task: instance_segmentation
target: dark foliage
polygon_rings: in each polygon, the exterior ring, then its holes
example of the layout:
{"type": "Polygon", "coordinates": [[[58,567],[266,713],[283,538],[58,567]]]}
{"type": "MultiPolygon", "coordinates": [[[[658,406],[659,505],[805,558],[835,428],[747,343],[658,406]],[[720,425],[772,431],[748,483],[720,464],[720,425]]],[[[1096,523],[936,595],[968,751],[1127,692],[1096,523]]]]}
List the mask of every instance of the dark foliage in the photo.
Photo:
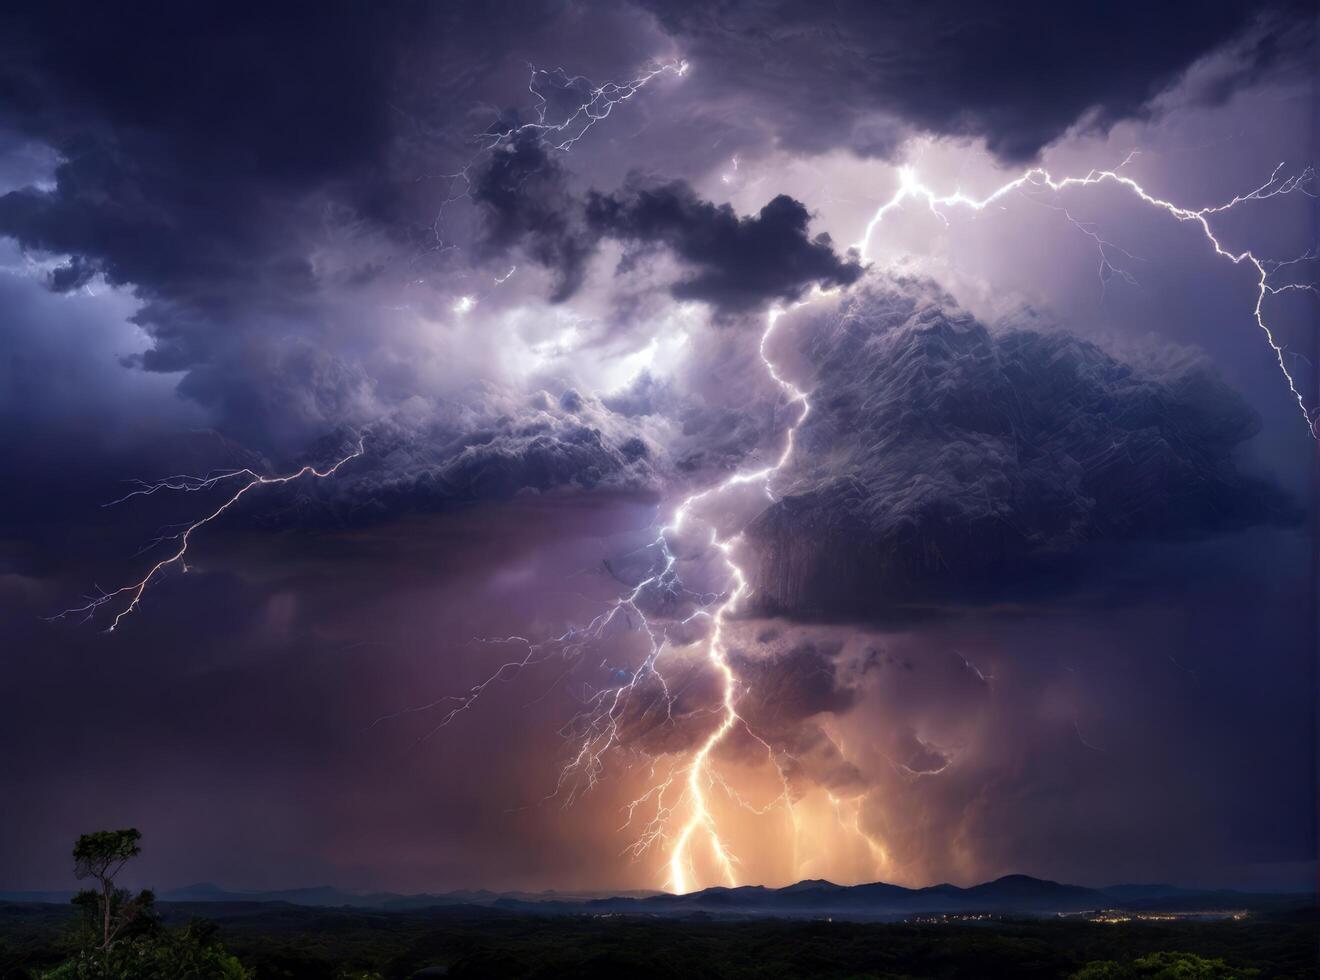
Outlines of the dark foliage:
{"type": "MultiPolygon", "coordinates": [[[[166,921],[182,921],[201,911],[221,925],[227,947],[259,980],[312,980],[380,977],[389,980],[421,976],[528,978],[557,977],[625,977],[759,978],[798,977],[1060,978],[1090,969],[1088,976],[1166,976],[1154,967],[1182,969],[1170,976],[1201,977],[1196,959],[1221,960],[1231,976],[1294,979],[1318,977],[1315,946],[1318,922],[1313,910],[1259,913],[1243,921],[1109,924],[1057,919],[997,920],[979,924],[877,924],[818,921],[535,917],[469,907],[392,912],[351,909],[315,909],[275,903],[164,904],[166,921]]],[[[59,959],[58,940],[64,923],[53,906],[0,904],[0,980],[16,980],[59,959]]]]}

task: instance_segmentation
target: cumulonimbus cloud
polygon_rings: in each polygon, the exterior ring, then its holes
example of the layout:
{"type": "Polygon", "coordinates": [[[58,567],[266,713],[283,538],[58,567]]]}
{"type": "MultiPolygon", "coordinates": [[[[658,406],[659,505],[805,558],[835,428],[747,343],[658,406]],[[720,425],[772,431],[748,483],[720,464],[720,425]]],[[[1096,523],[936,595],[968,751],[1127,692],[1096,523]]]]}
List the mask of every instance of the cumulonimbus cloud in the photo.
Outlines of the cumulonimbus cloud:
{"type": "Polygon", "coordinates": [[[990,330],[925,283],[908,283],[867,289],[799,329],[803,350],[814,375],[813,411],[799,434],[799,450],[781,498],[750,524],[755,594],[762,609],[804,615],[870,614],[905,603],[935,602],[973,594],[1019,596],[1033,574],[1055,568],[1094,542],[1186,538],[1297,518],[1297,510],[1275,486],[1238,468],[1234,451],[1260,427],[1256,412],[1203,361],[1189,359],[1164,368],[1137,368],[1070,334],[1024,329],[990,330]]]}

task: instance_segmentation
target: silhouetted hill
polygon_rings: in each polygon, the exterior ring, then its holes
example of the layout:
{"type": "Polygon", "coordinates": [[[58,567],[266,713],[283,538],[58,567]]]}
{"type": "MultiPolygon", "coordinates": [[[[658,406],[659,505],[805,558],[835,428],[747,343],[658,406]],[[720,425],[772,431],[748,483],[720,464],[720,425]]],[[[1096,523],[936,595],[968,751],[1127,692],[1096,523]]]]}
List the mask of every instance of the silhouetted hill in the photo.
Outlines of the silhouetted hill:
{"type": "Polygon", "coordinates": [[[716,911],[755,915],[831,915],[903,916],[918,913],[957,912],[1070,912],[1105,908],[1116,901],[1104,891],[1015,875],[967,888],[944,884],[915,889],[879,882],[846,887],[819,880],[803,881],[777,890],[760,886],[710,888],[684,895],[659,895],[641,899],[610,897],[584,903],[539,903],[535,907],[511,898],[502,898],[496,905],[513,910],[644,914],[671,914],[704,911],[716,911]]]}
{"type": "MultiPolygon", "coordinates": [[[[398,912],[457,906],[476,906],[534,915],[593,915],[759,917],[763,916],[871,919],[898,919],[918,914],[1054,914],[1117,908],[1136,910],[1175,909],[1185,911],[1231,908],[1274,908],[1307,900],[1307,896],[1271,896],[1224,890],[1193,890],[1165,884],[1124,884],[1097,889],[1019,875],[1011,875],[966,888],[945,883],[916,889],[880,882],[846,886],[819,879],[804,880],[778,889],[761,886],[713,887],[682,895],[641,891],[614,894],[585,892],[495,892],[487,890],[462,890],[443,893],[406,895],[388,892],[361,892],[323,886],[273,891],[231,891],[207,882],[159,892],[159,899],[165,903],[243,906],[278,904],[319,908],[349,908],[398,912]]],[[[66,903],[72,892],[0,892],[0,900],[66,903]]]]}

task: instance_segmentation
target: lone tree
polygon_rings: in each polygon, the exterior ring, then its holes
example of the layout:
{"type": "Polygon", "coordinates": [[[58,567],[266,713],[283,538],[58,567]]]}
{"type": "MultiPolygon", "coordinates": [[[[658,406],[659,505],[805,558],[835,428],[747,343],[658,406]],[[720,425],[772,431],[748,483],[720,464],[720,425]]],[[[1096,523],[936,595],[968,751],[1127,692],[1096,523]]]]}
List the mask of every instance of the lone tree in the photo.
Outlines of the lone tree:
{"type": "Polygon", "coordinates": [[[101,926],[101,950],[107,950],[122,931],[142,913],[151,908],[155,896],[148,889],[131,898],[127,890],[116,888],[114,879],[126,862],[140,853],[141,834],[135,827],[119,830],[94,832],[80,836],[73,849],[76,877],[81,880],[94,879],[99,883],[99,890],[85,890],[74,899],[74,903],[95,910],[101,926]]]}

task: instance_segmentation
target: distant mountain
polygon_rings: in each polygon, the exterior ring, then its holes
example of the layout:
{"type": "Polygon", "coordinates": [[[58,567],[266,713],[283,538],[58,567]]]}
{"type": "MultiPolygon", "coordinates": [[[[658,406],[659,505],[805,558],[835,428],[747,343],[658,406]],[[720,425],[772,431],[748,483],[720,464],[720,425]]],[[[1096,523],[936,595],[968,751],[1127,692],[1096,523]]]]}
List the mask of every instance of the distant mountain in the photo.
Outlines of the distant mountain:
{"type": "Polygon", "coordinates": [[[832,917],[858,919],[899,919],[918,914],[1057,914],[1114,908],[1191,910],[1217,908],[1248,908],[1297,901],[1299,897],[1257,896],[1236,892],[1200,892],[1167,885],[1121,885],[1111,889],[1094,889],[1020,875],[1011,875],[968,888],[945,884],[913,889],[881,882],[844,887],[824,880],[807,880],[779,889],[751,886],[710,888],[684,895],[663,894],[644,898],[611,897],[580,903],[544,901],[533,904],[502,896],[495,907],[526,913],[661,916],[703,915],[726,916],[832,917]]]}
{"type": "Polygon", "coordinates": [[[1093,909],[1109,903],[1110,899],[1103,891],[1020,875],[1010,875],[960,891],[961,897],[973,907],[980,906],[991,909],[1006,908],[1017,910],[1041,910],[1060,911],[1093,909]]]}
{"type": "MultiPolygon", "coordinates": [[[[1164,884],[1122,884],[1100,889],[1059,883],[1023,875],[1010,875],[964,889],[947,883],[916,889],[880,882],[846,886],[819,879],[804,880],[779,889],[760,886],[714,887],[683,895],[642,891],[618,893],[544,891],[499,893],[486,890],[464,890],[435,894],[405,894],[345,890],[329,886],[271,891],[232,891],[207,882],[159,892],[159,901],[175,903],[283,903],[300,906],[409,911],[448,906],[479,906],[540,915],[732,916],[831,917],[862,919],[896,919],[918,914],[964,913],[1023,914],[1054,914],[1113,908],[1195,910],[1221,908],[1249,908],[1303,900],[1306,896],[1268,896],[1221,890],[1192,890],[1164,884]]],[[[66,903],[72,892],[0,892],[0,901],[66,903]]]]}
{"type": "MultiPolygon", "coordinates": [[[[918,913],[959,912],[1062,912],[1098,909],[1113,905],[1114,899],[1099,890],[1016,875],[1012,875],[966,889],[948,884],[913,889],[881,882],[846,887],[822,880],[805,881],[777,889],[754,886],[710,888],[686,895],[659,895],[640,899],[611,897],[578,904],[577,910],[594,913],[671,914],[690,912],[729,912],[754,915],[826,915],[836,912],[843,915],[902,916],[918,913]]],[[[505,898],[496,903],[499,907],[535,910],[516,900],[505,898]]],[[[539,911],[550,911],[549,907],[563,903],[540,903],[539,911]]],[[[575,911],[570,906],[556,910],[575,911]]]]}

